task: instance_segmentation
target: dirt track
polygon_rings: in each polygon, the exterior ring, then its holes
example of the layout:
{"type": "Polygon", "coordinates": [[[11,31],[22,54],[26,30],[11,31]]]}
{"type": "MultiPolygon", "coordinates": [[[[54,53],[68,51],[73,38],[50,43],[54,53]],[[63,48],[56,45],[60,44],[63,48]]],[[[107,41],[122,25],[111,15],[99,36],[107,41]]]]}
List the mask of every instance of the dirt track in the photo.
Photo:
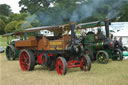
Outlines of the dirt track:
{"type": "Polygon", "coordinates": [[[127,60],[120,62],[115,61],[111,61],[107,64],[106,65],[98,64],[96,62],[92,64],[92,68],[90,72],[84,72],[79,70],[81,69],[77,68],[73,69],[69,69],[67,75],[63,76],[58,75],[56,72],[57,71],[48,71],[46,67],[38,66],[35,67],[34,71],[28,72],[23,72],[20,68],[18,59],[17,61],[7,61],[5,56],[4,54],[0,54],[0,85],[128,85],[128,60],[127,60]]]}

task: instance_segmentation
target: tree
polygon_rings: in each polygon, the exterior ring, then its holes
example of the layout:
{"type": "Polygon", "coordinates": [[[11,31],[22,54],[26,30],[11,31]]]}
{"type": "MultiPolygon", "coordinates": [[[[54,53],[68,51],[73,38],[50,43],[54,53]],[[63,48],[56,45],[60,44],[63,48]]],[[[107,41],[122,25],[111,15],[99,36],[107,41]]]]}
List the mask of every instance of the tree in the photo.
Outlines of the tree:
{"type": "Polygon", "coordinates": [[[6,25],[5,30],[6,33],[13,32],[17,29],[16,28],[17,21],[12,21],[6,25]]]}
{"type": "Polygon", "coordinates": [[[128,3],[126,3],[121,10],[120,17],[119,21],[128,21],[128,3]]]}
{"type": "Polygon", "coordinates": [[[14,31],[19,32],[24,31],[24,29],[31,28],[32,26],[29,22],[25,21],[21,21],[17,23],[16,26],[16,30],[14,31]]]}
{"type": "Polygon", "coordinates": [[[32,15],[28,15],[28,17],[26,17],[25,21],[29,22],[33,27],[37,27],[41,25],[40,24],[39,20],[38,20],[36,15],[34,14],[32,15]]]}
{"type": "Polygon", "coordinates": [[[0,19],[0,35],[6,33],[4,32],[5,24],[3,21],[3,20],[0,19]]]}
{"type": "Polygon", "coordinates": [[[27,13],[22,13],[18,14],[16,13],[12,13],[11,15],[10,13],[8,20],[9,22],[13,21],[17,20],[15,21],[19,21],[23,20],[24,21],[28,15],[27,13]]]}
{"type": "Polygon", "coordinates": [[[5,4],[0,4],[0,15],[8,16],[11,12],[11,9],[9,5],[5,4]]]}
{"type": "Polygon", "coordinates": [[[3,15],[0,15],[0,19],[4,21],[6,25],[8,22],[8,17],[3,15]]]}
{"type": "Polygon", "coordinates": [[[21,12],[26,12],[26,11],[31,13],[31,14],[35,13],[40,10],[47,9],[50,5],[50,3],[52,3],[56,0],[20,0],[19,2],[19,6],[22,7],[21,12]]]}

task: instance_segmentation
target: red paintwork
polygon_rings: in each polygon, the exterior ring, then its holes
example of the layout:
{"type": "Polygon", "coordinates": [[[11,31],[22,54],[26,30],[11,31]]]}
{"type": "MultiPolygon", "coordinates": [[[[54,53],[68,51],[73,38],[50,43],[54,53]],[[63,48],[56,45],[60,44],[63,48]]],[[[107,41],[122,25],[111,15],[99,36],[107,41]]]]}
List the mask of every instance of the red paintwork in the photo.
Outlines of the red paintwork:
{"type": "Polygon", "coordinates": [[[29,56],[24,50],[20,55],[20,65],[22,70],[24,71],[28,71],[29,67],[30,59],[29,61],[29,56]]]}
{"type": "Polygon", "coordinates": [[[112,42],[110,42],[110,47],[113,48],[114,47],[114,43],[112,42]]]}
{"type": "Polygon", "coordinates": [[[63,73],[63,68],[64,70],[63,64],[60,58],[59,57],[56,61],[56,70],[59,75],[62,75],[63,73]],[[60,69],[59,67],[60,65],[60,69]]]}
{"type": "Polygon", "coordinates": [[[48,56],[53,56],[53,54],[48,54],[48,56]]]}
{"type": "Polygon", "coordinates": [[[39,65],[40,64],[42,64],[42,55],[44,54],[40,53],[37,57],[39,65]]]}
{"type": "Polygon", "coordinates": [[[81,67],[82,66],[82,62],[80,61],[74,60],[69,61],[67,62],[67,66],[68,68],[81,67]]]}
{"type": "MultiPolygon", "coordinates": [[[[37,56],[38,62],[39,64],[46,63],[46,57],[44,56],[43,60],[42,58],[43,54],[41,53],[37,56]]],[[[53,54],[48,54],[48,56],[53,56],[53,54]]]]}

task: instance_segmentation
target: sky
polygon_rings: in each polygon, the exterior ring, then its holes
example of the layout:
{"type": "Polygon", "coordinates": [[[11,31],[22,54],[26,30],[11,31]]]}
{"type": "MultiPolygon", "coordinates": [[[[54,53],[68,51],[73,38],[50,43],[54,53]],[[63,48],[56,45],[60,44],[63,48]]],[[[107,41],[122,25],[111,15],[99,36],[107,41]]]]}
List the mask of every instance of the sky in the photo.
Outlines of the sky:
{"type": "Polygon", "coordinates": [[[5,4],[10,5],[10,6],[12,10],[12,12],[17,13],[19,13],[19,11],[21,8],[20,9],[18,2],[21,0],[0,0],[0,4],[5,4]]]}

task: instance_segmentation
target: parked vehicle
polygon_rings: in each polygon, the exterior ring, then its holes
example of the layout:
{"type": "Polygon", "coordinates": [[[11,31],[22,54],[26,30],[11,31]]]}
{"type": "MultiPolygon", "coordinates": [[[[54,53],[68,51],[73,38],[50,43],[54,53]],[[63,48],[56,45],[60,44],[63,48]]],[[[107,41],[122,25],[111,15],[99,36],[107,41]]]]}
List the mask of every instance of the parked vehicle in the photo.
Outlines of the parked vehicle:
{"type": "Polygon", "coordinates": [[[6,47],[6,53],[5,51],[7,59],[7,60],[11,60],[9,61],[14,60],[19,57],[20,50],[16,49],[15,48],[15,41],[17,41],[21,39],[21,36],[24,34],[21,32],[16,32],[12,33],[8,33],[3,35],[3,37],[7,37],[7,41],[8,45],[6,47]],[[17,37],[18,37],[18,39],[14,39],[17,37]]]}
{"type": "Polygon", "coordinates": [[[94,60],[96,59],[98,63],[100,63],[104,64],[108,63],[110,57],[113,60],[122,60],[123,58],[122,50],[120,50],[117,46],[117,48],[113,46],[115,45],[114,41],[110,38],[109,29],[109,25],[110,23],[108,19],[106,19],[105,22],[103,22],[89,23],[85,25],[81,25],[81,27],[79,28],[87,30],[86,29],[87,27],[93,25],[91,26],[95,25],[97,26],[104,25],[101,23],[104,23],[105,27],[105,34],[102,32],[100,27],[98,28],[98,32],[97,34],[92,31],[90,31],[85,35],[87,36],[83,36],[82,45],[83,43],[84,49],[89,56],[90,56],[93,61],[94,58],[94,60]]]}
{"type": "Polygon", "coordinates": [[[25,32],[26,36],[29,33],[34,32],[35,35],[31,36],[27,38],[28,37],[24,38],[27,40],[16,41],[15,44],[16,49],[21,50],[20,53],[19,58],[20,66],[23,71],[30,71],[34,69],[35,65],[38,65],[36,64],[47,66],[49,70],[54,70],[52,69],[56,68],[57,73],[61,75],[65,75],[67,73],[67,69],[70,68],[79,67],[81,70],[86,71],[90,71],[91,67],[91,62],[90,57],[86,54],[85,54],[82,43],[81,44],[81,39],[77,39],[75,35],[75,31],[76,27],[74,23],[70,24],[57,26],[48,26],[37,28],[33,29],[35,28],[26,29],[25,32]],[[54,32],[54,36],[46,36],[42,34],[38,34],[40,30],[48,30],[54,32]],[[64,31],[67,31],[67,34],[65,34],[66,32],[64,31]],[[71,32],[71,35],[68,33],[71,32]]]}
{"type": "Polygon", "coordinates": [[[4,52],[4,48],[0,46],[0,53],[3,53],[4,52]]]}

